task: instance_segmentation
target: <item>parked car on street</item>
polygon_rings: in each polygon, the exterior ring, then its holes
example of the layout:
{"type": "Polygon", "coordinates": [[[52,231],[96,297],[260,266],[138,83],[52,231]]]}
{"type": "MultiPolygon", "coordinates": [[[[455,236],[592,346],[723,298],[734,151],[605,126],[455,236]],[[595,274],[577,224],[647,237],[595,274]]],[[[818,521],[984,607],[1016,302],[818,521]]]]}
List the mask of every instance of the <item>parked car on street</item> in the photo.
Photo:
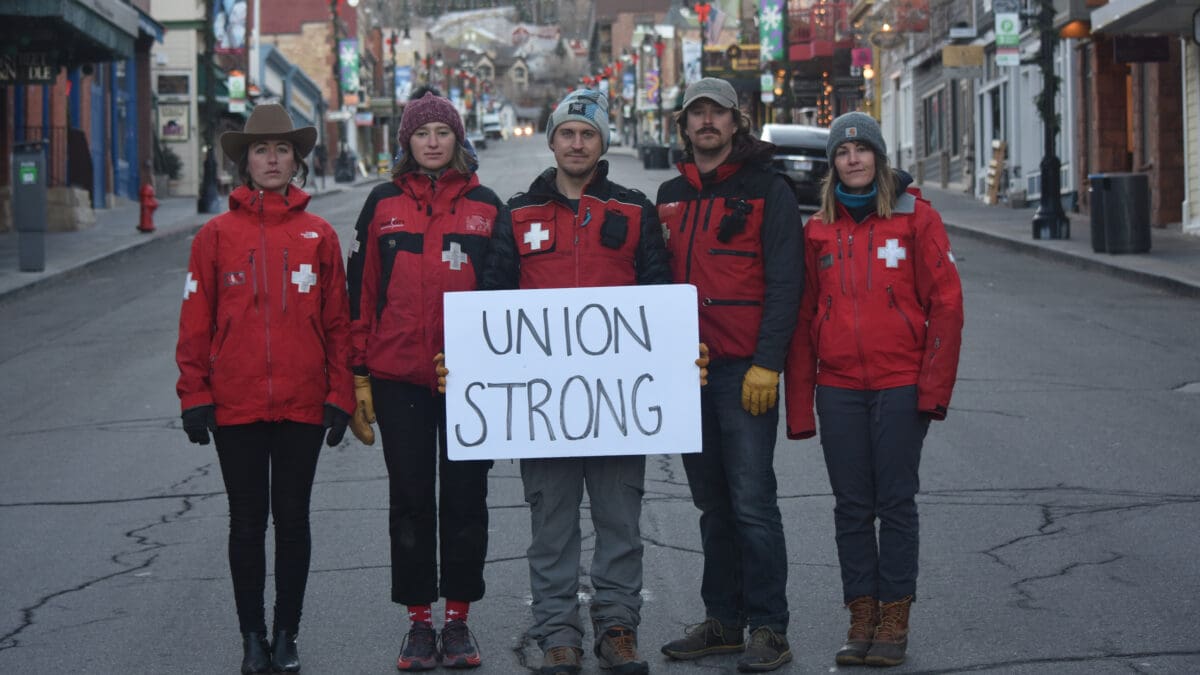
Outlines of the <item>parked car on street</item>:
{"type": "Polygon", "coordinates": [[[615,125],[610,123],[609,127],[610,137],[610,147],[615,147],[623,145],[623,138],[620,132],[615,125]]]}
{"type": "Polygon", "coordinates": [[[829,169],[826,152],[829,130],[823,127],[789,124],[765,124],[761,133],[761,140],[775,144],[773,165],[788,176],[794,183],[798,202],[803,207],[815,210],[819,208],[821,183],[829,169]]]}
{"type": "Polygon", "coordinates": [[[487,148],[487,139],[483,131],[473,129],[468,131],[467,135],[467,139],[478,152],[487,148]]]}

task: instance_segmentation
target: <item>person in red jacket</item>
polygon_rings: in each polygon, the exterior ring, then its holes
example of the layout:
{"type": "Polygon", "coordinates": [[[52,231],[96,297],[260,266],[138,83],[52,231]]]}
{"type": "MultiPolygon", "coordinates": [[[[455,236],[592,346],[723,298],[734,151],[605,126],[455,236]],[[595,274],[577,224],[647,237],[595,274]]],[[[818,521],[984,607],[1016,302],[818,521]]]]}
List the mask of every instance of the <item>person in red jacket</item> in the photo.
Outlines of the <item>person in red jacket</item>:
{"type": "Polygon", "coordinates": [[[206,446],[213,431],[230,510],[229,557],[244,651],[242,673],[300,670],[296,641],[311,554],[309,503],[324,429],[328,446],[340,444],[355,404],[349,362],[350,320],[341,250],[336,233],[326,221],[305,211],[310,198],[299,186],[308,172],[303,159],[317,141],[314,127],[294,128],[286,110],[277,104],[257,105],[242,132],[225,132],[220,140],[226,156],[236,161],[243,184],[230,194],[230,210],[205,224],[193,241],[181,311],[176,358],[180,373],[177,386],[182,408],[183,427],[191,441],[206,446]],[[275,577],[274,645],[267,645],[264,610],[265,538],[268,514],[273,512],[275,525],[275,577]]]}
{"type": "Polygon", "coordinates": [[[885,142],[874,118],[856,111],[839,117],[831,125],[827,150],[832,169],[822,188],[822,208],[805,226],[806,278],[798,325],[790,348],[785,376],[788,436],[794,439],[815,436],[814,393],[823,451],[835,502],[835,524],[844,600],[852,615],[847,641],[835,656],[838,664],[898,665],[905,660],[910,604],[915,600],[918,565],[918,517],[916,501],[920,455],[929,422],[946,418],[956,374],[963,322],[961,283],[940,214],[912,188],[909,174],[889,169],[885,142]]]}
{"type": "Polygon", "coordinates": [[[445,398],[437,392],[434,357],[443,351],[443,296],[445,292],[474,290],[480,285],[493,229],[508,219],[508,211],[497,196],[479,182],[460,115],[448,99],[429,93],[407,104],[397,133],[402,156],[393,171],[392,180],[373,189],[359,215],[354,246],[348,264],[353,350],[351,360],[359,406],[350,428],[366,445],[375,442],[371,423],[378,420],[389,481],[389,531],[391,546],[391,599],[406,606],[410,623],[396,666],[401,670],[426,670],[438,666],[475,667],[482,659],[466,623],[470,604],[484,597],[483,571],[488,539],[487,478],[492,461],[448,461],[445,398]],[[446,597],[444,626],[439,637],[432,625],[432,602],[446,597]]]}
{"type": "Polygon", "coordinates": [[[740,109],[737,92],[729,82],[709,76],[689,84],[676,117],[686,147],[678,175],[659,186],[656,203],[662,221],[675,282],[695,284],[699,295],[698,313],[700,336],[711,352],[708,382],[701,394],[703,452],[682,455],[692,499],[700,513],[699,524],[704,560],[700,591],[706,618],[659,649],[673,660],[692,660],[711,655],[741,652],[738,670],[763,672],[778,669],[793,659],[787,636],[790,616],[787,593],[788,559],[773,463],[779,428],[778,383],[795,326],[803,283],[802,223],[795,195],[787,179],[770,166],[774,146],[752,136],[750,118],[740,109]]]}

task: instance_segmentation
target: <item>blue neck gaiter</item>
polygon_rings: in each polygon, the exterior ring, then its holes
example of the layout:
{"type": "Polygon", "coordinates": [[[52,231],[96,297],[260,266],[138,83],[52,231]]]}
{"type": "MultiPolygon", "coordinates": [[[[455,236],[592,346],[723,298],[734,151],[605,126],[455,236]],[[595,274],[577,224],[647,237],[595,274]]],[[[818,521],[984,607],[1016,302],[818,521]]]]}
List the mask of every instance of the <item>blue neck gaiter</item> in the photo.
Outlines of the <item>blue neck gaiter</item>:
{"type": "Polygon", "coordinates": [[[877,186],[873,183],[869,192],[861,194],[848,193],[844,191],[840,181],[835,187],[835,194],[838,200],[850,210],[864,207],[871,203],[876,199],[877,191],[877,186]]]}

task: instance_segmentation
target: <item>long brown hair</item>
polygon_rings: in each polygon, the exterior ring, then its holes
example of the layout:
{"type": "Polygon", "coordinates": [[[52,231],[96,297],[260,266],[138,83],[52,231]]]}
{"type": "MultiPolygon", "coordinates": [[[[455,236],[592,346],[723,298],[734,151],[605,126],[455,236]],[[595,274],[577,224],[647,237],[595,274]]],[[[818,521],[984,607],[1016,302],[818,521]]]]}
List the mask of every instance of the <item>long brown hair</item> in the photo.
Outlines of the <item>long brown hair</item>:
{"type": "MultiPolygon", "coordinates": [[[[453,156],[446,168],[451,168],[465,175],[470,174],[470,157],[464,146],[460,143],[456,143],[453,156]]],[[[395,179],[406,173],[422,170],[410,149],[406,149],[402,156],[401,161],[394,165],[390,176],[395,179]]]]}
{"type": "MultiPolygon", "coordinates": [[[[897,186],[894,174],[890,167],[887,157],[875,152],[875,176],[876,196],[875,213],[882,218],[888,218],[892,215],[897,198],[897,186]],[[883,181],[880,177],[887,177],[883,181]]],[[[837,199],[835,189],[838,183],[837,171],[831,162],[825,177],[822,182],[820,194],[820,208],[817,213],[822,221],[828,224],[835,222],[837,215],[837,199]]]]}

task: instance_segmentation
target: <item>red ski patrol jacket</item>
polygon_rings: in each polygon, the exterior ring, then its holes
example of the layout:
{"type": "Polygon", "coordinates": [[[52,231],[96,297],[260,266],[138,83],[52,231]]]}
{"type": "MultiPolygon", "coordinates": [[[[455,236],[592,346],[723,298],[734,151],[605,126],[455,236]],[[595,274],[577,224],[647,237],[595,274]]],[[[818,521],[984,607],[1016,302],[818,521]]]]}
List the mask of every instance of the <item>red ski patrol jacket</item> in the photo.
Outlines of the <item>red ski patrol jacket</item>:
{"type": "Polygon", "coordinates": [[[335,232],[326,221],[305,211],[310,197],[293,185],[286,196],[241,186],[230,195],[230,211],[207,222],[193,241],[182,305],[176,357],[180,372],[177,388],[183,410],[215,403],[218,426],[283,420],[322,425],[325,402],[350,414],[354,411],[353,382],[349,368],[349,313],[340,245],[335,232]]]}
{"type": "Polygon", "coordinates": [[[624,187],[608,179],[608,162],[601,159],[575,210],[555,186],[556,168],[547,169],[533,181],[528,191],[512,197],[508,203],[511,213],[511,226],[498,231],[493,241],[494,253],[484,286],[489,290],[513,288],[570,288],[670,283],[670,273],[660,225],[654,208],[640,191],[624,187]]]}
{"type": "Polygon", "coordinates": [[[873,213],[858,224],[840,203],[835,223],[823,223],[816,214],[805,226],[806,281],[797,328],[790,347],[785,379],[787,433],[791,439],[815,436],[814,393],[815,384],[858,390],[878,390],[917,384],[919,411],[935,419],[945,419],[956,377],[963,322],[961,283],[941,217],[914,187],[900,195],[892,217],[884,219],[873,213]]]}
{"type": "Polygon", "coordinates": [[[507,222],[507,211],[495,193],[480,184],[476,174],[448,170],[435,180],[421,172],[409,172],[372,190],[356,223],[356,239],[348,264],[353,340],[351,363],[354,373],[437,388],[433,357],[444,349],[443,294],[452,291],[470,291],[479,288],[489,250],[489,240],[498,221],[507,222]]]}
{"type": "Polygon", "coordinates": [[[729,157],[710,175],[702,177],[693,161],[679,164],[680,175],[661,184],[656,201],[668,247],[674,282],[695,284],[698,290],[700,339],[706,343],[714,360],[751,358],[755,365],[782,372],[789,343],[792,337],[804,279],[801,218],[791,185],[768,164],[773,146],[752,138],[736,141],[729,157]]]}

